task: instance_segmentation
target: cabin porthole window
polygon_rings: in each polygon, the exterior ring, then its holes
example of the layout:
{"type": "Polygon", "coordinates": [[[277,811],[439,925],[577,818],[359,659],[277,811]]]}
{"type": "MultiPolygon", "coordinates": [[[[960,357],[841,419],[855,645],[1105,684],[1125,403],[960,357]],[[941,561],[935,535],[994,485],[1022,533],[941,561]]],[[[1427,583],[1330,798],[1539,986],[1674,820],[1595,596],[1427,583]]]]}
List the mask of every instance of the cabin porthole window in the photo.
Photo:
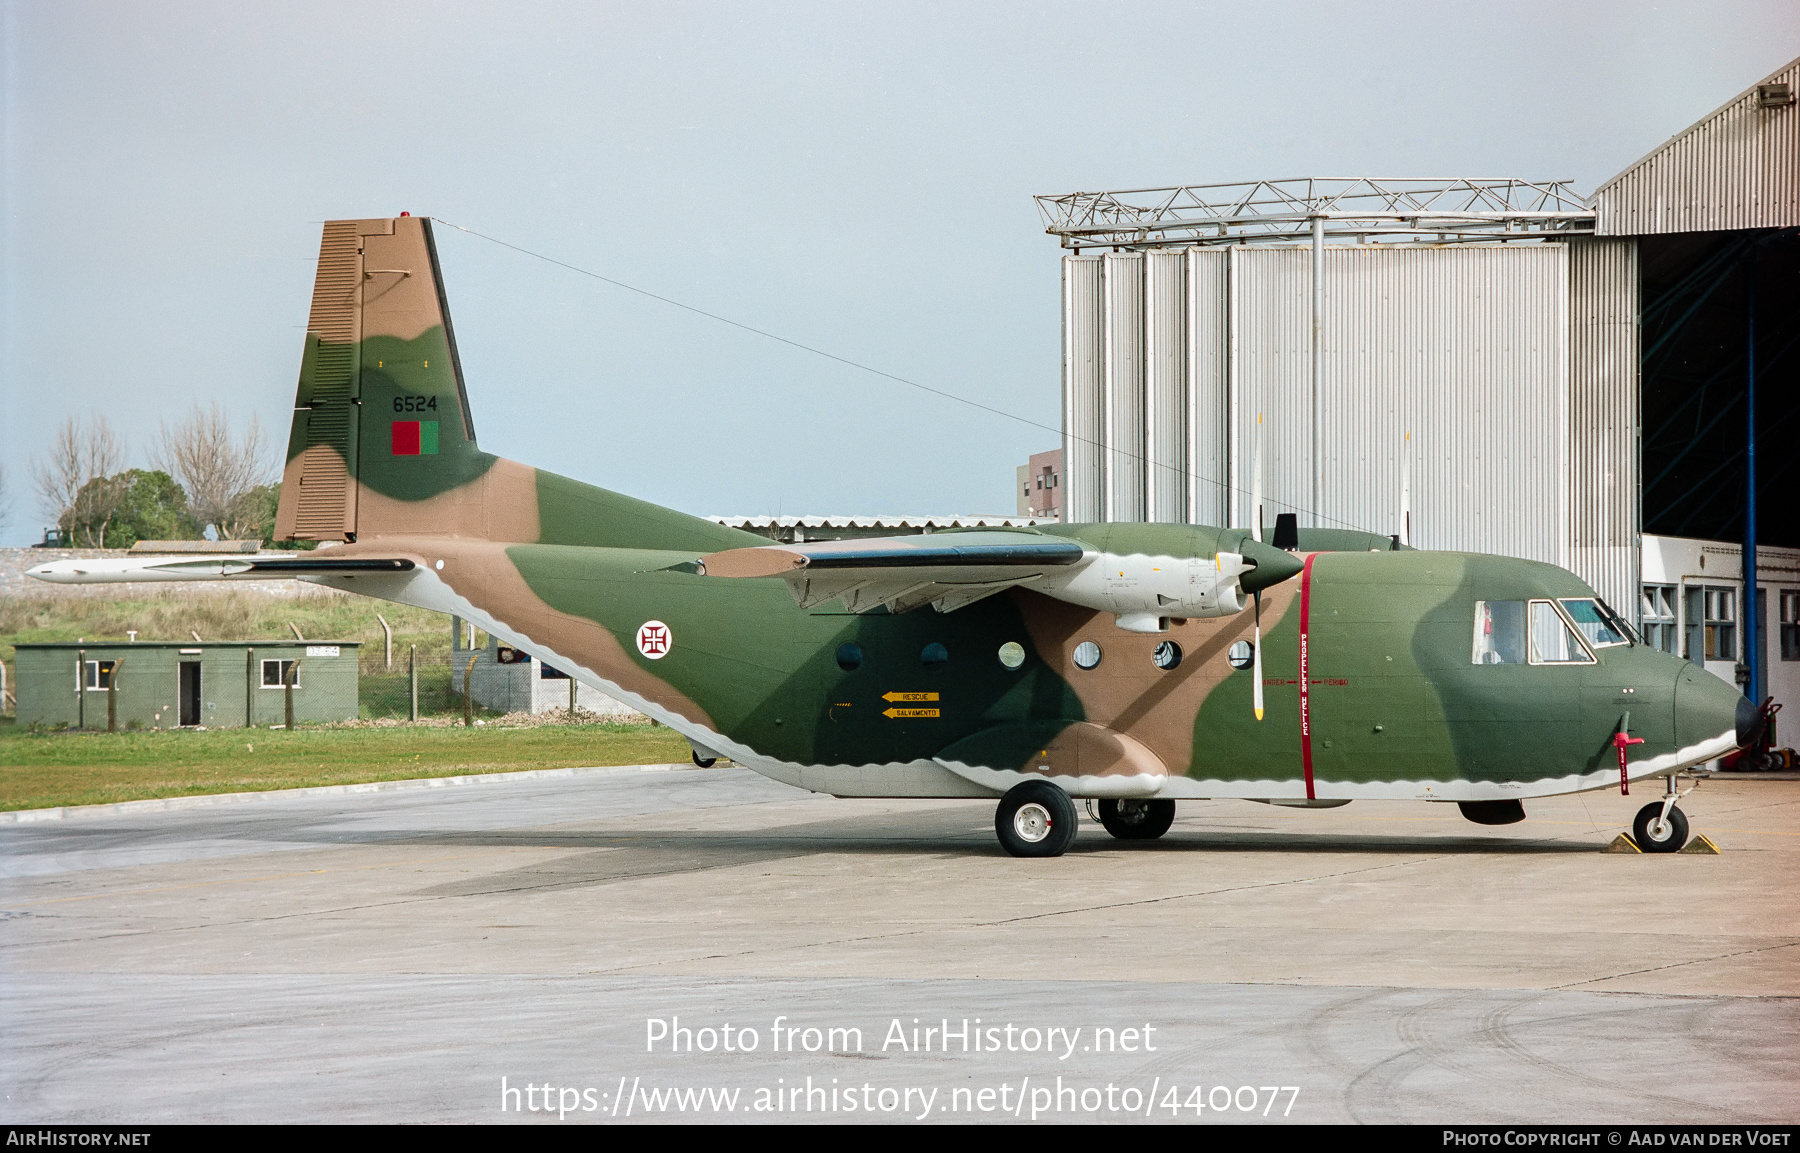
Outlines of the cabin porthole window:
{"type": "Polygon", "coordinates": [[[949,656],[946,647],[940,643],[935,642],[925,645],[921,653],[921,662],[924,668],[934,671],[943,669],[949,663],[949,656]]]}
{"type": "Polygon", "coordinates": [[[1152,655],[1153,662],[1159,670],[1168,671],[1173,670],[1180,664],[1183,654],[1180,645],[1173,641],[1161,641],[1154,649],[1152,655]]]}
{"type": "Polygon", "coordinates": [[[1231,645],[1227,651],[1227,659],[1232,668],[1236,670],[1245,670],[1251,668],[1254,661],[1254,648],[1251,642],[1240,640],[1231,645]]]}
{"type": "Polygon", "coordinates": [[[839,667],[845,671],[852,671],[860,667],[863,660],[863,653],[859,645],[851,642],[847,642],[840,645],[836,652],[836,660],[839,667]]]}
{"type": "Polygon", "coordinates": [[[1010,670],[1015,670],[1021,667],[1025,660],[1025,651],[1023,646],[1017,642],[1010,641],[1001,645],[998,651],[998,659],[1003,666],[1010,670]]]}
{"type": "Polygon", "coordinates": [[[1090,641],[1085,641],[1076,646],[1073,656],[1074,661],[1077,666],[1085,670],[1090,670],[1098,666],[1102,659],[1102,650],[1097,643],[1090,641]]]}

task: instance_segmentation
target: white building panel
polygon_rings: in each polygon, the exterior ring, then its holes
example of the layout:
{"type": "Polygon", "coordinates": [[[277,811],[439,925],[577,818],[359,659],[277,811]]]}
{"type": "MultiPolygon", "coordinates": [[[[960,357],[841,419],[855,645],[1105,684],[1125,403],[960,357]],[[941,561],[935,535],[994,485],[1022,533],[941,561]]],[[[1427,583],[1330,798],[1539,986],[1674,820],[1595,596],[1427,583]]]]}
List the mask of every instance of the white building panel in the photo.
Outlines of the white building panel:
{"type": "Polygon", "coordinates": [[[1100,257],[1074,255],[1063,259],[1063,346],[1064,514],[1072,523],[1093,523],[1104,518],[1104,460],[1102,456],[1104,397],[1102,265],[1100,257]]]}
{"type": "Polygon", "coordinates": [[[1800,92],[1800,62],[1798,58],[1672,139],[1604,184],[1593,197],[1599,237],[1800,226],[1800,103],[1791,98],[1800,92]],[[1764,86],[1786,84],[1790,100],[1775,105],[1763,93],[1764,86]]]}
{"type": "Polygon", "coordinates": [[[1180,250],[1156,250],[1144,255],[1146,386],[1145,463],[1146,521],[1186,523],[1188,418],[1187,413],[1187,254],[1180,250]]]}
{"type": "Polygon", "coordinates": [[[1188,523],[1227,525],[1234,522],[1228,495],[1231,482],[1226,432],[1229,416],[1227,294],[1229,290],[1228,264],[1231,250],[1197,248],[1186,250],[1186,383],[1188,523]]]}
{"type": "Polygon", "coordinates": [[[1596,588],[1619,611],[1627,614],[1637,589],[1640,477],[1637,434],[1641,421],[1638,373],[1640,352],[1637,246],[1633,240],[1597,239],[1570,243],[1571,545],[1570,568],[1596,588]]]}
{"type": "MultiPolygon", "coordinates": [[[[1282,511],[1299,513],[1300,524],[1398,533],[1403,471],[1410,461],[1411,539],[1416,546],[1514,555],[1576,568],[1612,601],[1629,603],[1634,592],[1636,381],[1635,270],[1630,244],[1588,241],[1578,251],[1565,244],[1331,245],[1324,253],[1321,509],[1312,510],[1312,261],[1308,247],[1241,246],[1151,253],[1153,283],[1177,259],[1185,261],[1184,364],[1189,515],[1203,523],[1249,523],[1248,492],[1260,482],[1266,529],[1282,511]],[[1233,461],[1240,500],[1232,516],[1233,461]],[[1256,448],[1257,413],[1263,416],[1260,455],[1256,448]]],[[[1171,360],[1156,314],[1164,289],[1149,289],[1149,310],[1130,271],[1143,255],[1107,255],[1107,285],[1094,301],[1106,315],[1073,317],[1074,326],[1105,332],[1107,440],[1111,462],[1127,462],[1134,435],[1131,380],[1147,355],[1155,398],[1171,360]]],[[[1111,519],[1144,519],[1151,510],[1134,511],[1135,489],[1110,485],[1111,519]]],[[[1098,481],[1071,471],[1072,490],[1098,481]]]]}
{"type": "MultiPolygon", "coordinates": [[[[1311,283],[1309,250],[1302,248],[1244,248],[1236,252],[1239,401],[1235,439],[1244,452],[1240,483],[1247,490],[1261,489],[1265,540],[1280,513],[1297,512],[1302,526],[1312,527],[1310,495],[1311,283]],[[1258,414],[1262,418],[1259,450],[1258,414]]],[[[1257,515],[1245,500],[1246,521],[1257,515]]]]}
{"type": "Polygon", "coordinates": [[[1103,320],[1105,378],[1103,424],[1105,483],[1105,520],[1136,522],[1146,519],[1145,463],[1145,406],[1144,256],[1140,253],[1109,253],[1103,257],[1105,314],[1103,320]]]}
{"type": "Polygon", "coordinates": [[[1560,245],[1438,247],[1332,247],[1325,252],[1325,408],[1331,413],[1324,450],[1321,525],[1397,533],[1403,456],[1411,449],[1412,542],[1416,547],[1499,553],[1566,565],[1568,468],[1567,249],[1560,245]]]}

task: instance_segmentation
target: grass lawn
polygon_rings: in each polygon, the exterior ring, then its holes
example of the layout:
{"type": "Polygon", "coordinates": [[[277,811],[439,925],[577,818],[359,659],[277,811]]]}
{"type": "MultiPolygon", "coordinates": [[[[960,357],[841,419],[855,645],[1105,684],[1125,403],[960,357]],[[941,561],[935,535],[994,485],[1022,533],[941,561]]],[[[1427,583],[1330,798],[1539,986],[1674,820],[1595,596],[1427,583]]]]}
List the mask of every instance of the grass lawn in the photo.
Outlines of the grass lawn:
{"type": "Polygon", "coordinates": [[[691,753],[687,741],[667,728],[638,725],[548,725],[536,727],[298,729],[293,732],[261,729],[181,730],[129,733],[32,732],[0,719],[0,811],[154,798],[547,768],[687,762],[691,753]]]}

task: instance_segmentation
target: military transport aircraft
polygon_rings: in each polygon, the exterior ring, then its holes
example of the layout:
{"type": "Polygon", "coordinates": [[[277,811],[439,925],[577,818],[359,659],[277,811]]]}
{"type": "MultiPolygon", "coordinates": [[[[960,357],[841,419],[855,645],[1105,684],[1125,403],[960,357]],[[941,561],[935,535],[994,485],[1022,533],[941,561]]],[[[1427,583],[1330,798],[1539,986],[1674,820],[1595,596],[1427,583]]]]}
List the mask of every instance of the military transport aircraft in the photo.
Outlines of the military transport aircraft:
{"type": "Polygon", "coordinates": [[[1170,524],[1081,524],[785,545],[490,455],[478,448],[428,218],[326,222],[279,504],[277,536],[321,543],[295,555],[62,561],[33,568],[34,577],[65,582],[293,578],[456,615],[664,723],[690,740],[698,764],[725,755],[780,782],[844,797],[998,798],[995,828],[1005,850],[1023,858],[1060,855],[1077,831],[1076,798],[1098,803],[1101,823],[1119,839],[1153,839],[1169,829],[1177,799],[1244,798],[1286,806],[1331,807],[1364,797],[1455,803],[1471,821],[1497,825],[1524,819],[1522,800],[1667,777],[1666,794],[1636,815],[1635,840],[1646,850],[1675,851],[1688,839],[1674,775],[1751,741],[1759,712],[1716,676],[1643,644],[1586,583],[1556,566],[1494,556],[1412,550],[1385,536],[1287,527],[1267,543],[1249,530],[1170,524]]]}

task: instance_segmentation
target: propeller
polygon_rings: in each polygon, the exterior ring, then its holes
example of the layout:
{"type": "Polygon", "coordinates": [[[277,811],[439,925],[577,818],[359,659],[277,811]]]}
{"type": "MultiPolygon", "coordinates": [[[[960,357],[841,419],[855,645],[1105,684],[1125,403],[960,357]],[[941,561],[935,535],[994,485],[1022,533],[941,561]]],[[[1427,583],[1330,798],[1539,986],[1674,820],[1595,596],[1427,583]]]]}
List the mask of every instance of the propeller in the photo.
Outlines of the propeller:
{"type": "MultiPolygon", "coordinates": [[[[1251,530],[1253,539],[1260,544],[1263,540],[1262,525],[1262,464],[1261,441],[1263,417],[1259,410],[1253,439],[1252,490],[1252,510],[1251,530]]],[[[1264,716],[1264,702],[1260,622],[1261,591],[1259,587],[1254,594],[1255,608],[1253,642],[1253,708],[1256,721],[1261,722],[1264,716]]]]}
{"type": "Polygon", "coordinates": [[[1259,543],[1263,542],[1262,523],[1261,466],[1261,455],[1262,414],[1258,411],[1256,427],[1253,438],[1253,460],[1252,469],[1253,475],[1251,533],[1254,540],[1259,543]]]}
{"type": "Polygon", "coordinates": [[[1405,434],[1406,445],[1403,449],[1403,461],[1398,540],[1401,545],[1410,545],[1410,429],[1405,434]]]}
{"type": "Polygon", "coordinates": [[[1261,722],[1264,716],[1263,680],[1260,629],[1260,606],[1261,594],[1259,589],[1254,595],[1255,607],[1255,616],[1253,650],[1253,707],[1256,721],[1261,722]]]}

